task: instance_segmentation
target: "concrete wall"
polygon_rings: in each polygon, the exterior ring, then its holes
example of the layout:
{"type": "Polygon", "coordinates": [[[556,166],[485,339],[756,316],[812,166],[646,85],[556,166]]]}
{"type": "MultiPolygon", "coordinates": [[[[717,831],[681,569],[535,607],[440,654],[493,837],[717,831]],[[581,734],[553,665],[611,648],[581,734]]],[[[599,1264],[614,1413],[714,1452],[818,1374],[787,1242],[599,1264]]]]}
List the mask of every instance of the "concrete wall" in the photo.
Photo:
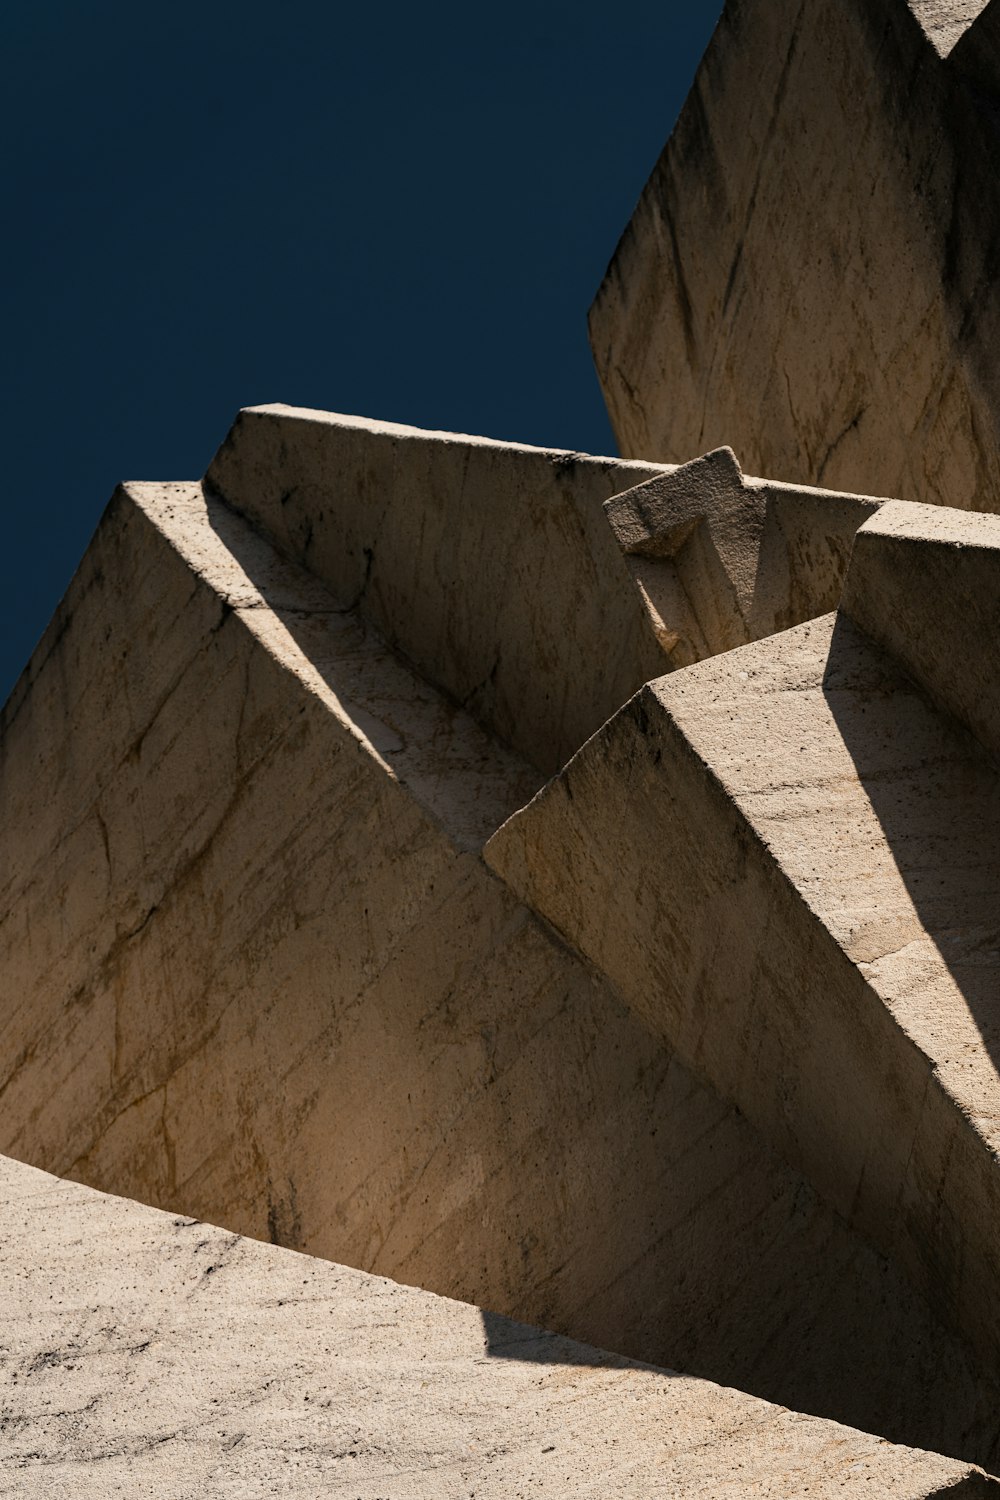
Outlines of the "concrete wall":
{"type": "Polygon", "coordinates": [[[277,406],[242,411],[209,469],[206,483],[291,558],[315,573],[342,607],[356,609],[396,649],[488,729],[550,775],[648,678],[795,624],[836,607],[856,530],[881,502],[873,498],[747,478],[730,448],[677,467],[622,463],[277,406]]]}
{"type": "Polygon", "coordinates": [[[1000,300],[995,273],[1000,215],[995,100],[1000,76],[978,31],[995,23],[981,5],[907,5],[901,0],[729,0],[674,132],[650,179],[591,310],[591,344],[622,453],[682,462],[709,448],[730,443],[749,470],[789,480],[982,510],[1000,509],[1000,367],[1000,300]]]}

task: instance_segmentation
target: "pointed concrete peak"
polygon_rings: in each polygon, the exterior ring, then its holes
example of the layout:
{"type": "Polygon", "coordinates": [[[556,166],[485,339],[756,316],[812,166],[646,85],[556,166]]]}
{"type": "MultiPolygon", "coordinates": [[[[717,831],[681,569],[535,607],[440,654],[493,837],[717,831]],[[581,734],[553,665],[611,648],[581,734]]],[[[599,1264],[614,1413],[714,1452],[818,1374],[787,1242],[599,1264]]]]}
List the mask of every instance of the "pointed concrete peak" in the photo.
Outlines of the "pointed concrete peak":
{"type": "Polygon", "coordinates": [[[943,58],[949,56],[984,11],[996,7],[985,0],[908,0],[909,7],[937,53],[943,58]]]}
{"type": "Polygon", "coordinates": [[[723,445],[705,454],[700,459],[694,460],[695,465],[700,463],[727,470],[742,479],[743,473],[740,463],[732,448],[727,445],[723,445]]]}
{"type": "Polygon", "coordinates": [[[619,545],[626,554],[660,558],[675,556],[696,525],[745,502],[745,486],[741,467],[731,447],[719,447],[692,461],[611,498],[605,505],[605,512],[619,545]]]}

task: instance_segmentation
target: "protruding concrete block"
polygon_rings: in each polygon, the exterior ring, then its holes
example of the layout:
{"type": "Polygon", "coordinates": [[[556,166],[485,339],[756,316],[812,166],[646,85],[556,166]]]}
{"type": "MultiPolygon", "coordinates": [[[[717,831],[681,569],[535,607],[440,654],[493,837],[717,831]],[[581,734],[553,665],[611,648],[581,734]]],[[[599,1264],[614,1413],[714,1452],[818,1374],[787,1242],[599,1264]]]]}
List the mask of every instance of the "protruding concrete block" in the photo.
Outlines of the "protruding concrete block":
{"type": "Polygon", "coordinates": [[[1000,204],[995,108],[997,7],[967,0],[729,0],[678,122],[619,244],[591,312],[591,343],[621,453],[678,462],[704,450],[730,443],[748,471],[794,481],[978,510],[1000,510],[1000,283],[995,275],[1000,204]]]}
{"type": "Polygon", "coordinates": [[[725,536],[729,529],[727,522],[736,527],[735,561],[756,553],[762,519],[762,507],[746,495],[741,468],[731,449],[724,447],[609,500],[605,505],[606,514],[623,552],[656,558],[674,557],[695,524],[716,521],[725,536]]]}
{"type": "Polygon", "coordinates": [[[685,666],[828,612],[838,602],[855,531],[882,502],[869,498],[745,478],[731,449],[723,448],[652,479],[607,501],[604,509],[672,667],[685,666]]]}
{"type": "Polygon", "coordinates": [[[1000,755],[1000,669],[996,648],[1000,637],[1000,517],[969,515],[940,508],[893,502],[886,505],[858,531],[843,598],[843,609],[919,683],[937,704],[957,717],[993,752],[1000,755]]]}
{"type": "Polygon", "coordinates": [[[674,665],[682,665],[743,643],[748,639],[747,619],[756,575],[764,513],[763,498],[745,487],[737,459],[730,449],[722,448],[607,502],[607,516],[621,548],[629,557],[634,579],[657,615],[659,639],[668,648],[674,665]],[[682,553],[686,566],[681,577],[679,559],[682,553]]]}

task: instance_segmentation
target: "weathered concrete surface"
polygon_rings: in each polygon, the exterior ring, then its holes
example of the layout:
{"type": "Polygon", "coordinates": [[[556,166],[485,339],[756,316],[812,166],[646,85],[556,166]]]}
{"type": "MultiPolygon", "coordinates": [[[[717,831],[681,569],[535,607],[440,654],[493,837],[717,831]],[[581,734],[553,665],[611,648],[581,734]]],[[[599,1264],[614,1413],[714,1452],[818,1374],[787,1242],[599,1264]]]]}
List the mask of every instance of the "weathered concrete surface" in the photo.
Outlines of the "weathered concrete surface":
{"type": "Polygon", "coordinates": [[[205,482],[283,551],[322,579],[339,606],[354,608],[427,677],[487,727],[549,775],[644,681],[666,667],[646,610],[633,589],[600,510],[608,497],[662,471],[661,467],[533,448],[281,406],[243,410],[208,471],[205,482]]]}
{"type": "Polygon", "coordinates": [[[693,1070],[738,1105],[769,1141],[899,1265],[994,1367],[1000,1343],[1000,1101],[997,984],[1000,977],[1000,799],[996,766],[965,732],[937,712],[848,620],[830,616],[651,683],[488,843],[485,856],[514,889],[606,974],[637,1013],[659,1030],[693,1070]]]}
{"type": "Polygon", "coordinates": [[[995,100],[1000,74],[987,32],[996,27],[995,6],[894,0],[729,0],[679,121],[627,227],[590,314],[594,356],[622,454],[677,460],[729,443],[750,471],[787,479],[980,510],[1000,509],[1000,285],[995,274],[1000,201],[995,100]]]}
{"type": "Polygon", "coordinates": [[[5,713],[0,740],[0,992],[0,1143],[5,1150],[94,1184],[511,1313],[659,1363],[668,1362],[926,1447],[992,1460],[1000,1450],[996,1387],[898,1275],[711,1091],[481,865],[481,841],[536,789],[540,778],[398,660],[369,627],[198,485],[132,487],[118,494],[58,615],[5,713]]]}
{"type": "Polygon", "coordinates": [[[762,1403],[732,1390],[626,1361],[430,1294],[247,1240],[207,1225],[112,1198],[5,1160],[0,1163],[4,1227],[0,1248],[6,1291],[0,1382],[3,1393],[1,1495],[58,1497],[316,1496],[374,1497],[561,1496],[799,1496],[990,1497],[1000,1485],[972,1467],[762,1403]]]}
{"type": "Polygon", "coordinates": [[[858,531],[843,599],[843,609],[917,681],[939,705],[969,727],[988,749],[1000,754],[1000,698],[997,691],[996,641],[1000,640],[1000,517],[971,516],[945,509],[895,502],[887,505],[858,531]]]}
{"type": "Polygon", "coordinates": [[[723,448],[654,478],[607,501],[604,509],[636,584],[652,614],[657,635],[672,666],[685,666],[828,612],[839,600],[856,530],[883,503],[875,499],[780,484],[745,477],[732,450],[723,448]]]}

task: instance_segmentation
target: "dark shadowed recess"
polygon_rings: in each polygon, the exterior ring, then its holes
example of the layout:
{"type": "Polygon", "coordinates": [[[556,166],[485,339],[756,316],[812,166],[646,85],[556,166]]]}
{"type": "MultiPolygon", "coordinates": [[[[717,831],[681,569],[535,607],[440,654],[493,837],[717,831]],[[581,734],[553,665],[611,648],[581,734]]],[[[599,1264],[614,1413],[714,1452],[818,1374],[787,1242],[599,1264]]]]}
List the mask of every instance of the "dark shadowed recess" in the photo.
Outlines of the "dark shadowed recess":
{"type": "Polygon", "coordinates": [[[292,4],[277,10],[253,0],[137,6],[121,0],[12,7],[0,60],[6,206],[2,285],[6,492],[0,647],[0,699],[5,696],[45,625],[117,481],[196,478],[238,406],[277,400],[579,450],[615,451],[586,343],[586,310],[645,179],[676,117],[721,7],[721,0],[627,0],[624,5],[513,0],[501,7],[292,4]]]}
{"type": "Polygon", "coordinates": [[[966,1003],[994,1069],[1000,1072],[1000,808],[996,799],[996,761],[961,723],[943,714],[850,620],[839,614],[825,671],[824,693],[920,921],[966,1003]]]}

